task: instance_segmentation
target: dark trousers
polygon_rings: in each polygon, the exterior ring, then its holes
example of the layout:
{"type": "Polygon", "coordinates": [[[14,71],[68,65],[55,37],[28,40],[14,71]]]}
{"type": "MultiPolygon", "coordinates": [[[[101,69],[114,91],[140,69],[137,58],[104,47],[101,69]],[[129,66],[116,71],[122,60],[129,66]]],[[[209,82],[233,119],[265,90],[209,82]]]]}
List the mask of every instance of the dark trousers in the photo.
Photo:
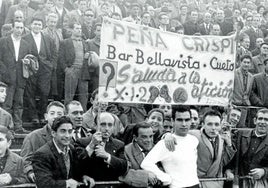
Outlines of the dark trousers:
{"type": "Polygon", "coordinates": [[[3,108],[9,112],[12,115],[14,124],[14,129],[17,130],[22,128],[22,122],[23,104],[23,100],[24,88],[16,87],[16,85],[10,85],[7,89],[7,94],[5,102],[3,105],[3,108]]]}
{"type": "Polygon", "coordinates": [[[84,80],[81,79],[81,73],[82,69],[81,68],[73,67],[74,66],[66,68],[65,73],[65,104],[73,100],[76,90],[77,88],[78,90],[78,97],[81,104],[85,112],[87,110],[88,94],[88,81],[84,80]]]}
{"type": "Polygon", "coordinates": [[[24,99],[28,109],[30,115],[32,120],[33,119],[44,118],[44,116],[48,102],[48,96],[50,91],[51,85],[51,79],[52,73],[48,71],[44,72],[38,71],[39,72],[35,75],[31,76],[28,80],[26,85],[24,99]],[[39,96],[39,104],[37,107],[36,100],[37,96],[39,96]]]}

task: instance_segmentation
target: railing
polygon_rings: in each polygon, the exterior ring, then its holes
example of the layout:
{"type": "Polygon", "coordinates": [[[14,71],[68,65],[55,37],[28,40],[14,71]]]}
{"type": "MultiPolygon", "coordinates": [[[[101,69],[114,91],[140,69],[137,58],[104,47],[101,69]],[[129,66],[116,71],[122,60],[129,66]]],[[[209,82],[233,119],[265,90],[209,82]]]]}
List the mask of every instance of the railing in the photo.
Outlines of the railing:
{"type": "MultiPolygon", "coordinates": [[[[98,186],[108,185],[111,186],[116,185],[114,186],[123,184],[122,182],[116,181],[98,181],[100,182],[95,182],[96,184],[95,183],[95,188],[98,188],[98,186]]],[[[30,183],[28,184],[12,185],[5,186],[2,188],[36,188],[36,184],[30,183]]],[[[221,178],[203,178],[199,179],[200,182],[217,181],[227,181],[227,178],[223,177],[221,178]]],[[[248,176],[240,176],[239,179],[249,179],[252,177],[248,176]]]]}

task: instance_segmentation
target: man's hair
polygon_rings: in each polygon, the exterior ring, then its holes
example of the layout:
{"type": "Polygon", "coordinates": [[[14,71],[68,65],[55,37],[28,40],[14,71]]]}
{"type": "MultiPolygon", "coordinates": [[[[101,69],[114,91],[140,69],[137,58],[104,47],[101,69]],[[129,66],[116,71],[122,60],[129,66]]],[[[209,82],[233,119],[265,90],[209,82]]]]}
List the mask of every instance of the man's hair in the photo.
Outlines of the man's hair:
{"type": "Polygon", "coordinates": [[[151,124],[144,121],[137,123],[133,128],[133,136],[134,134],[137,138],[138,136],[138,132],[140,128],[151,128],[151,124]]]}
{"type": "Polygon", "coordinates": [[[16,22],[17,23],[22,23],[24,26],[24,22],[23,21],[13,20],[11,24],[12,24],[12,28],[14,28],[16,22]]]}
{"type": "Polygon", "coordinates": [[[241,112],[243,111],[239,108],[235,107],[231,107],[229,111],[229,113],[233,110],[235,110],[241,112]]]}
{"type": "Polygon", "coordinates": [[[158,19],[161,20],[162,18],[162,16],[165,16],[163,15],[168,16],[168,14],[163,12],[161,12],[160,14],[159,12],[158,19]]]}
{"type": "Polygon", "coordinates": [[[12,132],[6,127],[2,125],[0,125],[0,133],[5,134],[5,136],[7,140],[8,141],[12,140],[14,138],[12,132]]]}
{"type": "Polygon", "coordinates": [[[53,122],[52,127],[51,125],[52,130],[56,132],[61,125],[67,123],[71,124],[73,127],[73,124],[71,120],[68,116],[63,116],[55,118],[55,120],[53,122]]]}
{"type": "Polygon", "coordinates": [[[113,12],[110,17],[117,16],[119,16],[121,19],[122,17],[119,13],[115,12],[113,12]]]}
{"type": "Polygon", "coordinates": [[[71,101],[66,104],[66,112],[68,115],[70,108],[69,109],[70,105],[74,105],[79,106],[81,105],[82,106],[80,102],[75,100],[71,101]]]}
{"type": "Polygon", "coordinates": [[[175,117],[176,113],[180,113],[189,112],[191,118],[191,114],[190,107],[188,106],[178,105],[174,105],[176,106],[173,106],[172,111],[172,117],[174,121],[175,119],[175,117]]]}
{"type": "Polygon", "coordinates": [[[44,20],[42,18],[38,17],[33,17],[31,21],[31,25],[34,21],[38,21],[42,22],[42,25],[44,25],[44,20]]]}
{"type": "Polygon", "coordinates": [[[53,12],[49,13],[46,17],[46,22],[48,22],[50,18],[57,18],[58,19],[59,18],[57,14],[53,12]]]}
{"type": "Polygon", "coordinates": [[[94,122],[97,126],[98,124],[98,119],[100,119],[101,114],[106,113],[111,115],[114,121],[114,125],[113,123],[114,127],[116,122],[116,117],[114,116],[117,116],[112,113],[108,112],[102,112],[98,114],[97,114],[94,119],[94,122]]]}
{"type": "Polygon", "coordinates": [[[241,58],[241,63],[244,59],[248,59],[252,60],[252,59],[251,55],[245,54],[247,55],[243,55],[241,58]]]}
{"type": "Polygon", "coordinates": [[[198,107],[193,105],[194,106],[190,106],[190,110],[195,110],[199,115],[199,111],[198,107]]]}
{"type": "Polygon", "coordinates": [[[101,28],[102,24],[99,22],[98,22],[94,24],[94,31],[96,31],[97,27],[100,26],[101,28]]]}
{"type": "Polygon", "coordinates": [[[53,101],[49,103],[46,109],[46,113],[48,113],[48,112],[52,106],[54,106],[58,107],[63,108],[64,114],[65,112],[65,107],[61,102],[57,101],[53,101]]]}
{"type": "Polygon", "coordinates": [[[264,114],[268,113],[268,109],[267,108],[263,108],[259,110],[258,110],[256,114],[255,115],[256,118],[258,118],[259,113],[263,113],[264,114]]]}
{"type": "Polygon", "coordinates": [[[8,87],[6,83],[5,85],[5,83],[0,81],[0,87],[4,87],[7,88],[8,87]]]}
{"type": "Polygon", "coordinates": [[[155,108],[151,110],[148,112],[148,119],[152,114],[154,112],[159,112],[162,116],[163,122],[164,120],[164,116],[165,118],[164,114],[163,110],[162,110],[158,108],[155,108]]]}
{"type": "Polygon", "coordinates": [[[205,113],[203,116],[203,122],[205,122],[206,117],[209,116],[218,116],[221,120],[222,118],[222,117],[219,111],[215,110],[209,110],[206,112],[205,113]]]}
{"type": "Polygon", "coordinates": [[[91,94],[91,99],[94,100],[95,100],[96,96],[97,94],[98,96],[98,88],[94,90],[91,94]]]}
{"type": "Polygon", "coordinates": [[[149,14],[150,16],[150,13],[146,11],[141,14],[141,18],[143,18],[145,14],[149,14]]]}

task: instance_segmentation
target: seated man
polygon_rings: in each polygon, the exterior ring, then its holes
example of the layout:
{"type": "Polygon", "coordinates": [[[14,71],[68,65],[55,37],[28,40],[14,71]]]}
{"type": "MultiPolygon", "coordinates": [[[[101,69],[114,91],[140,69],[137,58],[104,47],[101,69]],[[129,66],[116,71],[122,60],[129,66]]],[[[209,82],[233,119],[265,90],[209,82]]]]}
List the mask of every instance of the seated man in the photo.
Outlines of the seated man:
{"type": "Polygon", "coordinates": [[[98,126],[97,132],[93,134],[91,141],[86,148],[87,152],[82,153],[81,155],[83,159],[82,162],[83,166],[88,166],[86,174],[92,177],[97,181],[106,181],[117,180],[119,176],[124,175],[127,171],[127,162],[124,156],[124,143],[112,137],[115,125],[115,120],[112,114],[107,112],[102,112],[97,118],[98,122],[98,126]]]}
{"type": "Polygon", "coordinates": [[[36,184],[38,188],[49,188],[47,187],[56,188],[75,188],[83,184],[83,183],[87,186],[93,187],[95,183],[93,179],[87,176],[83,175],[83,169],[79,165],[79,160],[77,156],[76,151],[72,145],[70,144],[72,139],[73,133],[73,124],[69,117],[63,116],[55,119],[51,127],[53,139],[47,143],[35,152],[32,159],[33,170],[36,177],[36,184]]]}
{"type": "Polygon", "coordinates": [[[131,186],[136,187],[145,187],[157,185],[158,180],[155,175],[151,172],[141,169],[140,165],[143,160],[150,150],[152,149],[153,145],[153,131],[150,124],[145,122],[140,122],[135,125],[133,129],[133,136],[134,138],[132,142],[125,147],[125,155],[127,160],[129,164],[129,169],[126,175],[119,178],[119,180],[131,186]]]}
{"type": "MultiPolygon", "coordinates": [[[[161,138],[163,126],[164,118],[164,112],[160,109],[156,108],[149,111],[148,116],[146,119],[146,122],[151,124],[152,128],[153,128],[154,138],[154,143],[157,143],[161,138]]],[[[126,127],[125,126],[125,130],[123,134],[123,140],[125,144],[128,144],[132,142],[133,136],[133,128],[135,125],[136,124],[131,124],[126,127]]]]}
{"type": "Polygon", "coordinates": [[[14,184],[21,184],[26,182],[26,178],[24,173],[23,170],[23,160],[21,157],[9,150],[9,148],[11,144],[12,133],[4,126],[0,125],[0,187],[7,185],[14,184]]]}
{"type": "MultiPolygon", "coordinates": [[[[8,128],[9,129],[14,129],[14,126],[11,114],[7,112],[7,111],[0,107],[0,125],[2,125],[8,128]]],[[[0,104],[3,104],[5,102],[6,96],[7,85],[4,83],[0,81],[0,104]]],[[[0,78],[1,80],[1,76],[0,78]]]]}
{"type": "Polygon", "coordinates": [[[31,162],[31,158],[34,152],[44,145],[48,142],[52,140],[51,127],[55,118],[59,117],[64,115],[65,111],[65,108],[63,104],[57,101],[54,101],[48,104],[45,115],[45,119],[48,123],[42,128],[35,130],[26,136],[24,139],[20,155],[24,158],[25,162],[25,172],[27,176],[31,182],[35,182],[35,178],[32,167],[31,162]]]}

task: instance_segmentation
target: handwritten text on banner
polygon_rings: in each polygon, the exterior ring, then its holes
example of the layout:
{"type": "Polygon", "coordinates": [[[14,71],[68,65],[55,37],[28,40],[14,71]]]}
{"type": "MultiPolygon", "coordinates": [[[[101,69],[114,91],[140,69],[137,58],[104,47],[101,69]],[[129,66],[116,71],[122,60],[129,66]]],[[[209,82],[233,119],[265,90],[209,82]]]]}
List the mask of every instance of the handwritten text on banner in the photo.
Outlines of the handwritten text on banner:
{"type": "Polygon", "coordinates": [[[100,101],[131,103],[146,103],[161,104],[165,103],[176,104],[222,105],[223,106],[227,105],[232,94],[233,86],[235,63],[235,51],[236,47],[235,43],[234,36],[227,36],[223,37],[213,36],[186,36],[137,25],[130,23],[109,19],[104,19],[102,28],[100,54],[100,68],[99,95],[100,101]]]}

